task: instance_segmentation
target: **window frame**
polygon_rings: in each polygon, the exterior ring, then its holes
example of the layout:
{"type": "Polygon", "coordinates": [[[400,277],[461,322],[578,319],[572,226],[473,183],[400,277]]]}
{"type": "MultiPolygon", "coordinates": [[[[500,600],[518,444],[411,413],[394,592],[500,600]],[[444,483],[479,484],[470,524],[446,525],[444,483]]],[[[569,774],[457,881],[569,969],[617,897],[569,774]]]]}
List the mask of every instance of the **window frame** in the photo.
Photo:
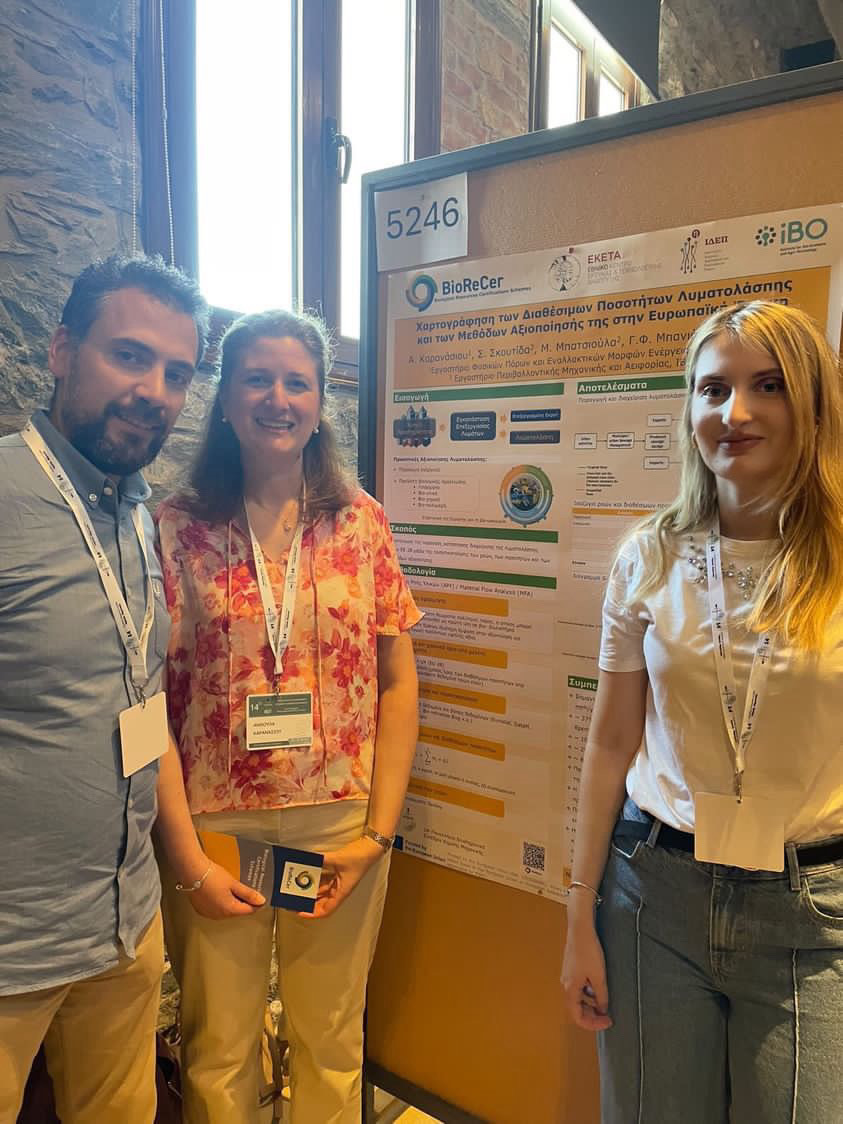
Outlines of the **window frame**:
{"type": "Polygon", "coordinates": [[[137,68],[138,119],[138,144],[141,151],[141,194],[139,219],[143,246],[148,254],[158,254],[196,278],[198,271],[198,228],[195,94],[196,82],[195,54],[196,46],[195,0],[141,0],[137,68]],[[191,137],[191,142],[174,144],[174,138],[191,137]],[[172,213],[172,241],[170,237],[170,209],[172,213]]]}
{"type": "Polygon", "coordinates": [[[624,92],[626,108],[632,108],[642,103],[644,86],[617,52],[602,38],[587,18],[568,0],[533,0],[531,25],[530,130],[548,128],[548,96],[551,52],[551,25],[555,24],[581,51],[583,71],[581,75],[581,120],[599,115],[599,79],[601,70],[624,92]]]}
{"type": "MultiPolygon", "coordinates": [[[[357,370],[359,351],[359,338],[341,335],[341,239],[342,187],[325,135],[325,179],[329,182],[333,171],[333,182],[336,220],[332,231],[335,254],[331,254],[329,245],[324,267],[324,289],[326,296],[325,319],[334,328],[336,353],[335,363],[350,370],[357,370]]],[[[404,119],[405,139],[402,163],[417,156],[415,145],[417,118],[422,108],[420,102],[424,90],[415,79],[414,70],[418,60],[419,18],[425,6],[418,0],[391,0],[391,2],[405,4],[407,9],[407,33],[405,39],[405,108],[404,119]]],[[[331,91],[334,111],[331,115],[343,134],[346,130],[342,113],[342,94],[341,7],[343,0],[322,0],[335,7],[336,28],[335,35],[339,47],[335,61],[336,88],[331,91]]],[[[354,141],[353,133],[349,138],[352,145],[352,165],[354,141]]],[[[361,246],[361,270],[364,251],[361,246]]],[[[329,209],[334,205],[332,199],[328,204],[329,209]]],[[[335,29],[327,28],[328,35],[335,29]]],[[[362,332],[362,314],[359,327],[362,332]]],[[[362,236],[363,225],[361,221],[360,228],[362,236]]]]}

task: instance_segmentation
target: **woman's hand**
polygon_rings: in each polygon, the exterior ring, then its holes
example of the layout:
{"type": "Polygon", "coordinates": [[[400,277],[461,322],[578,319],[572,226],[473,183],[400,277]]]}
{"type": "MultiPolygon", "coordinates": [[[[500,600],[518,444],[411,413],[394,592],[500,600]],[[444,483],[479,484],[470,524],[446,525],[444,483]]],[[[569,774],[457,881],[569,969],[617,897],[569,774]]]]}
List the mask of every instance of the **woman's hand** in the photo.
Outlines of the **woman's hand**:
{"type": "Polygon", "coordinates": [[[562,975],[562,982],[566,1009],[573,1022],[584,1030],[597,1031],[607,1029],[613,1025],[608,1012],[608,993],[604,955],[592,918],[579,918],[569,915],[569,921],[562,975]]]}
{"type": "Polygon", "coordinates": [[[351,893],[369,869],[386,855],[383,848],[372,840],[363,837],[333,852],[325,853],[320,884],[313,913],[300,913],[299,916],[308,919],[316,919],[327,916],[334,912],[351,893]]]}
{"type": "Polygon", "coordinates": [[[199,889],[187,895],[195,911],[203,917],[214,920],[222,920],[227,918],[251,914],[265,904],[265,898],[255,890],[237,880],[218,864],[212,862],[210,871],[199,889]]]}

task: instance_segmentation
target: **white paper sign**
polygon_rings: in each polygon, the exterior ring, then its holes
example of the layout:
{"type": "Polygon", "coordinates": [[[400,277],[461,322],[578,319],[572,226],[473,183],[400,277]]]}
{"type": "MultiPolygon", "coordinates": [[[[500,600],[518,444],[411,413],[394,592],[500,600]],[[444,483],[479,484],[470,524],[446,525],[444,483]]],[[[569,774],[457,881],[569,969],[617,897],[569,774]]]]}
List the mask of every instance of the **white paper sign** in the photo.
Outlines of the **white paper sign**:
{"type": "Polygon", "coordinates": [[[378,271],[417,266],[467,255],[468,205],[466,172],[453,176],[403,189],[375,192],[378,271]]]}
{"type": "Polygon", "coordinates": [[[165,755],[169,747],[168,723],[165,692],[159,691],[149,699],[124,710],[118,715],[124,777],[128,778],[153,761],[165,755]]]}
{"type": "Polygon", "coordinates": [[[739,804],[734,795],[698,792],[695,796],[695,858],[701,862],[709,862],[752,870],[782,871],[784,867],[784,818],[768,800],[744,796],[739,804]]]}

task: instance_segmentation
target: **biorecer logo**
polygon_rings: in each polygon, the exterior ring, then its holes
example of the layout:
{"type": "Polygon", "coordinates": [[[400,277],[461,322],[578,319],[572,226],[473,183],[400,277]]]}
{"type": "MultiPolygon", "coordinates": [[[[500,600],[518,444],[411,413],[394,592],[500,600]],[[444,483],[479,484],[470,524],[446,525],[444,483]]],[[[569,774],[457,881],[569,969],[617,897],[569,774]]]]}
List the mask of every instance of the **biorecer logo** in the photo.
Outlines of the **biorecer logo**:
{"type": "Polygon", "coordinates": [[[405,291],[405,295],[409,304],[419,312],[425,311],[431,305],[437,292],[437,285],[433,278],[428,275],[423,274],[416,277],[405,291]]]}

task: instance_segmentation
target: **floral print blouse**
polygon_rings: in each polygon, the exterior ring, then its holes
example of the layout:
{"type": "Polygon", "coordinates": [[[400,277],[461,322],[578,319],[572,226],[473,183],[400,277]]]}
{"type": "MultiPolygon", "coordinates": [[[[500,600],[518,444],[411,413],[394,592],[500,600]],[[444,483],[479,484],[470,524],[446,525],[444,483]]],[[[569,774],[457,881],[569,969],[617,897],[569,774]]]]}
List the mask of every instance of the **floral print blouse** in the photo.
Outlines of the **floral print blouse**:
{"type": "MultiPolygon", "coordinates": [[[[212,525],[190,514],[183,494],[166,499],[156,513],[165,590],[172,621],[167,679],[169,713],[182,758],[188,803],[193,814],[325,803],[343,799],[368,799],[372,775],[378,704],[377,637],[400,635],[421,618],[400,569],[383,507],[361,490],[348,506],[306,528],[303,538],[293,627],[280,684],[281,691],[313,692],[313,742],[309,747],[259,751],[246,750],[246,696],[272,692],[274,667],[247,529],[236,520],[212,525]]],[[[278,559],[266,558],[269,575],[280,605],[288,552],[278,559]]]]}

